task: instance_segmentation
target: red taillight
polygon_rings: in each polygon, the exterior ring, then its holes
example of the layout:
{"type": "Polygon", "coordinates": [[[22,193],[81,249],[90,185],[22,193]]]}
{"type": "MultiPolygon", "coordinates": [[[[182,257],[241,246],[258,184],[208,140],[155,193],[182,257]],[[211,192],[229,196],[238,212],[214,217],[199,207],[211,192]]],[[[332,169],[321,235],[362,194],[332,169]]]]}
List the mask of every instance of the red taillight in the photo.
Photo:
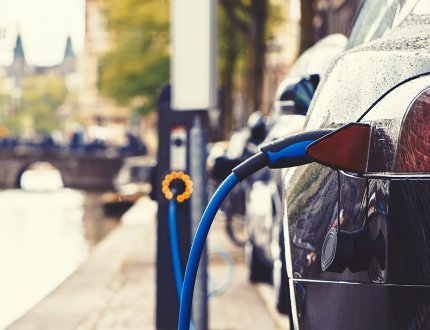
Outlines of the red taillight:
{"type": "Polygon", "coordinates": [[[430,172],[430,90],[427,90],[416,99],[411,106],[404,119],[400,135],[395,162],[395,166],[394,171],[397,172],[409,173],[414,172],[430,172]]]}
{"type": "Polygon", "coordinates": [[[365,172],[367,167],[370,139],[371,129],[369,124],[353,123],[345,126],[333,132],[311,144],[307,149],[307,154],[313,159],[319,163],[338,169],[360,173],[365,172]]]}

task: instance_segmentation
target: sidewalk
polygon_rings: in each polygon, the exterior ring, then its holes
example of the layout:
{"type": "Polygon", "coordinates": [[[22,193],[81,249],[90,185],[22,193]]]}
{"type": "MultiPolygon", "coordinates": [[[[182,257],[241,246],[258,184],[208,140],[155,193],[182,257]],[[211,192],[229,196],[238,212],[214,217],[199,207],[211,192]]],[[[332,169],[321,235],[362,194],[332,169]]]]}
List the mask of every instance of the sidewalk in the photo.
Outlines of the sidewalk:
{"type": "MultiPolygon", "coordinates": [[[[88,330],[93,329],[107,330],[138,329],[155,329],[155,293],[156,225],[155,221],[156,205],[148,200],[141,200],[124,217],[120,226],[97,246],[88,261],[64,283],[28,313],[9,327],[9,329],[65,330],[70,329],[88,330]]],[[[222,224],[216,222],[210,234],[210,246],[219,245],[227,249],[235,261],[233,284],[225,294],[212,298],[209,303],[210,329],[288,329],[287,319],[278,315],[262,298],[261,292],[267,292],[267,286],[253,286],[247,282],[247,272],[242,250],[231,245],[223,232],[222,224]]],[[[227,266],[221,261],[211,257],[210,271],[212,278],[223,278],[227,272],[227,266]]]]}

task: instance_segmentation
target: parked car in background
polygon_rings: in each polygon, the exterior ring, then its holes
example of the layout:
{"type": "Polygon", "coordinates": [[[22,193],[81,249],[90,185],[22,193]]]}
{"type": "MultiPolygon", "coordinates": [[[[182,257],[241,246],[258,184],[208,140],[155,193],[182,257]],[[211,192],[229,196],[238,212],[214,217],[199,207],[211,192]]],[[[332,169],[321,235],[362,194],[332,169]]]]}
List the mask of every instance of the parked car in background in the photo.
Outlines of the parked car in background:
{"type": "MultiPolygon", "coordinates": [[[[282,223],[283,193],[282,176],[280,170],[263,169],[248,179],[248,195],[246,200],[245,215],[249,238],[246,247],[250,281],[272,283],[274,288],[274,302],[279,312],[286,314],[290,314],[290,304],[288,283],[286,273],[284,242],[284,235],[282,223]]],[[[338,55],[345,49],[347,41],[346,36],[339,34],[333,34],[322,39],[300,56],[278,88],[267,123],[267,135],[262,144],[265,144],[289,134],[293,134],[301,131],[305,123],[307,111],[320,80],[338,55]]]]}
{"type": "Polygon", "coordinates": [[[333,60],[345,49],[347,42],[347,38],[341,34],[332,34],[321,39],[313,46],[305,51],[296,61],[289,70],[287,75],[278,87],[270,114],[269,127],[282,115],[289,114],[297,114],[306,115],[311,100],[319,81],[333,63],[333,60]]]}
{"type": "MultiPolygon", "coordinates": [[[[267,134],[266,127],[266,120],[260,112],[254,112],[250,116],[246,127],[233,133],[229,141],[214,144],[210,150],[207,163],[208,167],[209,177],[215,187],[230,174],[232,169],[242,161],[248,158],[258,152],[258,147],[265,138],[267,134]]],[[[248,188],[248,182],[243,182],[229,195],[221,206],[221,210],[224,215],[226,228],[226,232],[232,242],[237,246],[241,247],[245,246],[248,238],[244,216],[245,216],[245,206],[246,192],[248,188]]],[[[215,191],[215,189],[210,190],[215,191]]]]}
{"type": "Polygon", "coordinates": [[[102,199],[104,212],[109,215],[120,216],[124,213],[142,196],[148,196],[152,193],[154,176],[154,170],[156,165],[156,161],[150,157],[146,156],[134,156],[125,158],[122,166],[113,181],[115,191],[103,194],[102,199]]]}
{"type": "MultiPolygon", "coordinates": [[[[246,245],[246,251],[249,268],[249,280],[254,283],[259,282],[274,283],[275,301],[278,311],[289,315],[290,307],[284,252],[282,218],[282,188],[281,171],[262,170],[241,183],[231,194],[227,199],[222,208],[226,218],[227,232],[234,243],[238,245],[246,245]],[[246,235],[242,233],[246,225],[246,235]]],[[[338,54],[344,50],[346,43],[346,37],[338,34],[324,38],[300,57],[278,89],[269,118],[265,119],[259,111],[250,116],[247,127],[240,131],[234,133],[225,151],[219,154],[218,148],[214,148],[209,158],[211,177],[220,182],[230,173],[231,169],[247,158],[258,152],[259,146],[286,135],[301,131],[305,122],[307,110],[321,77],[338,54]]]]}
{"type": "Polygon", "coordinates": [[[342,134],[333,135],[323,140],[327,147],[323,154],[331,159],[326,166],[314,163],[287,170],[285,175],[284,214],[285,247],[294,329],[430,329],[430,94],[430,0],[364,0],[348,40],[347,51],[341,55],[321,82],[311,104],[305,127],[307,131],[317,129],[336,129],[350,123],[360,123],[361,138],[352,137],[350,129],[344,129],[342,134]],[[352,164],[360,169],[342,167],[341,163],[354,157],[352,164]],[[346,157],[348,148],[353,151],[346,157]]]}

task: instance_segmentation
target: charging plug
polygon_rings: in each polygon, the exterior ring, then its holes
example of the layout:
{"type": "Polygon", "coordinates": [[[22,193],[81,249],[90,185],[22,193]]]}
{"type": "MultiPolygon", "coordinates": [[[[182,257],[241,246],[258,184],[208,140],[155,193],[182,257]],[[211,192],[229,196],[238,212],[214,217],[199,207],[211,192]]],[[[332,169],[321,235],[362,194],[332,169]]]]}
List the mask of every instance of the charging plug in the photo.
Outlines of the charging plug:
{"type": "Polygon", "coordinates": [[[262,147],[261,150],[266,156],[268,160],[268,167],[274,169],[285,168],[307,164],[313,161],[310,157],[307,156],[306,149],[308,145],[312,143],[331,132],[331,130],[319,130],[317,131],[313,131],[300,133],[282,138],[274,141],[262,147]]]}

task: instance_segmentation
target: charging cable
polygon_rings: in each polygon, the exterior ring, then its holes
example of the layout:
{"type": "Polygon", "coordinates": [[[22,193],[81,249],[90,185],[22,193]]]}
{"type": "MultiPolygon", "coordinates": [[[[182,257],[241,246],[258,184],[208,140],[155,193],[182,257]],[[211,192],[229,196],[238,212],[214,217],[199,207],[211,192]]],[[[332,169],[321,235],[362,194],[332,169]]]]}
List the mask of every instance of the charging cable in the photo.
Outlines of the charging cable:
{"type": "Polygon", "coordinates": [[[168,222],[170,245],[171,254],[173,271],[178,300],[180,300],[183,282],[181,262],[176,219],[176,213],[177,203],[181,203],[190,198],[192,191],[192,186],[193,184],[189,176],[182,172],[173,171],[165,176],[162,182],[162,191],[166,199],[169,200],[168,209],[168,222]]]}
{"type": "Polygon", "coordinates": [[[225,262],[227,266],[227,275],[225,279],[221,284],[217,284],[208,272],[208,279],[210,287],[208,294],[208,298],[212,298],[221,295],[226,292],[231,285],[232,285],[234,273],[234,261],[232,257],[229,252],[220,246],[217,245],[208,247],[211,254],[214,253],[220,256],[225,262]]]}
{"type": "MultiPolygon", "coordinates": [[[[162,191],[166,199],[169,200],[168,209],[168,222],[170,246],[172,264],[175,286],[179,302],[181,295],[183,282],[181,262],[177,226],[177,203],[182,203],[186,200],[189,199],[192,193],[192,186],[193,184],[189,176],[182,172],[173,171],[165,176],[162,182],[162,191]]],[[[192,322],[190,322],[189,330],[194,330],[194,326],[192,322]]]]}
{"type": "Polygon", "coordinates": [[[317,131],[301,133],[277,140],[261,148],[262,151],[235,167],[232,172],[221,184],[218,188],[208,204],[204,212],[192,244],[189,257],[186,268],[180,303],[178,330],[189,330],[190,325],[192,301],[195,281],[199,263],[209,230],[216,214],[222,203],[237,183],[241,181],[264,167],[275,168],[283,168],[302,165],[309,163],[312,161],[306,154],[306,148],[318,139],[331,132],[321,130],[317,131]]]}
{"type": "MultiPolygon", "coordinates": [[[[182,172],[173,171],[165,176],[162,182],[162,191],[166,199],[169,200],[168,209],[168,222],[170,246],[174,279],[178,300],[180,301],[183,283],[179,243],[177,225],[177,203],[182,203],[186,200],[189,199],[193,191],[192,189],[193,183],[189,176],[182,172]]],[[[227,279],[224,283],[208,293],[208,297],[212,297],[223,293],[231,283],[233,270],[233,261],[228,253],[218,248],[216,252],[226,261],[229,269],[229,275],[227,279]]],[[[191,321],[189,329],[194,330],[194,327],[191,321]]]]}
{"type": "Polygon", "coordinates": [[[175,283],[178,299],[180,299],[182,288],[183,281],[182,274],[181,260],[180,258],[178,237],[176,221],[176,201],[172,200],[169,203],[168,215],[169,229],[169,233],[170,245],[172,261],[173,270],[175,283]]]}

